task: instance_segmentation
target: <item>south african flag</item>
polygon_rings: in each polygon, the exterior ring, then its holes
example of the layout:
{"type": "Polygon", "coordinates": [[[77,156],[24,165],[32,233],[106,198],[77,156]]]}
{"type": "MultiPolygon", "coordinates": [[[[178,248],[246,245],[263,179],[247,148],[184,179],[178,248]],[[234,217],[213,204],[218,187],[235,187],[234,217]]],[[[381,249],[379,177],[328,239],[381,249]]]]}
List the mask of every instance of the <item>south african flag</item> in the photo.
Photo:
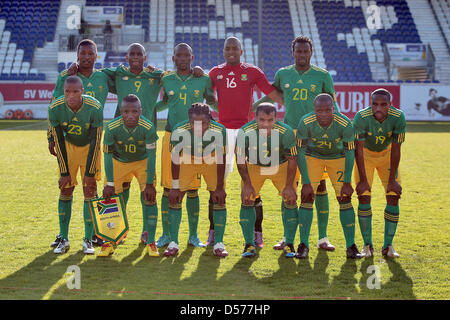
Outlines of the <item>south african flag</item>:
{"type": "Polygon", "coordinates": [[[108,202],[102,198],[96,199],[90,201],[90,209],[96,235],[104,240],[117,245],[126,235],[128,231],[128,222],[122,197],[117,195],[111,198],[108,202]]]}

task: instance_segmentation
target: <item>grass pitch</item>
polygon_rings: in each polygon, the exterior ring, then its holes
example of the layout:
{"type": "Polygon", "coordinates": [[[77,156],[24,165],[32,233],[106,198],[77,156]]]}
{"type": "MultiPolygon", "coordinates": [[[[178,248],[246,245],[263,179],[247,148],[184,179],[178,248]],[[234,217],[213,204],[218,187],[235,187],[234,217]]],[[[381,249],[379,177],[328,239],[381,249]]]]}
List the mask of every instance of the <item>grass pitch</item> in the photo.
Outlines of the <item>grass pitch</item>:
{"type": "MultiPolygon", "coordinates": [[[[0,194],[0,246],[1,250],[0,299],[282,299],[450,299],[450,272],[448,263],[450,230],[448,221],[450,204],[448,193],[450,186],[450,124],[408,123],[406,141],[402,148],[401,173],[403,193],[400,203],[400,219],[393,245],[402,257],[396,260],[383,259],[379,251],[383,242],[384,222],[383,213],[385,201],[381,185],[376,179],[373,189],[373,233],[375,252],[374,258],[355,261],[345,259],[345,243],[333,190],[329,182],[330,210],[328,237],[337,249],[331,253],[320,252],[315,247],[317,232],[316,215],[312,226],[310,256],[306,261],[284,258],[281,252],[271,249],[282,236],[280,200],[274,187],[268,183],[263,187],[264,217],[263,225],[265,246],[254,259],[242,258],[243,238],[239,224],[240,192],[240,180],[236,169],[230,176],[227,183],[227,201],[228,215],[224,241],[230,255],[225,260],[214,257],[211,248],[202,249],[187,247],[188,225],[184,209],[180,232],[180,252],[177,258],[150,258],[139,241],[142,225],[142,216],[136,180],[132,183],[128,211],[130,230],[125,242],[109,259],[83,255],[81,248],[84,231],[82,215],[83,197],[81,187],[75,189],[69,237],[72,248],[64,255],[53,254],[50,244],[58,232],[57,204],[59,191],[57,185],[57,160],[47,152],[46,121],[0,121],[0,178],[2,190],[0,194]],[[80,268],[81,289],[69,290],[67,283],[71,275],[67,268],[75,265],[80,268]],[[373,279],[372,265],[380,271],[380,289],[369,289],[373,279]]],[[[208,193],[203,188],[200,193],[201,208],[199,228],[200,240],[206,241],[208,227],[207,210],[208,193]]],[[[362,249],[362,238],[357,223],[356,230],[357,245],[362,249]]],[[[157,230],[157,238],[162,232],[160,221],[157,230]]],[[[163,189],[158,187],[158,204],[163,189]]],[[[161,144],[163,133],[161,124],[159,134],[161,144]]],[[[159,174],[160,161],[158,152],[157,170],[159,174]]],[[[353,205],[357,208],[357,199],[353,196],[353,205]]],[[[300,239],[297,231],[295,247],[300,239]]]]}

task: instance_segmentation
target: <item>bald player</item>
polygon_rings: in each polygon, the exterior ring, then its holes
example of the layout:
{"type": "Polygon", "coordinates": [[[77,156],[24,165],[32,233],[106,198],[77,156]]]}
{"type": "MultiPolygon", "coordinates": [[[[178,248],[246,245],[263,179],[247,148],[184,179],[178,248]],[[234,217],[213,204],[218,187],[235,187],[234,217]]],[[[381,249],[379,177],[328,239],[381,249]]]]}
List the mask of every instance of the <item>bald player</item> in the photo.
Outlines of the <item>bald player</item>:
{"type": "MultiPolygon", "coordinates": [[[[239,130],[242,126],[250,121],[253,113],[252,105],[253,103],[253,91],[255,86],[261,90],[266,95],[278,103],[283,104],[282,94],[277,91],[268,81],[262,70],[255,66],[241,61],[241,57],[243,53],[241,41],[235,37],[229,37],[224,41],[223,54],[226,63],[213,67],[209,73],[214,88],[217,92],[218,104],[219,122],[225,126],[227,130],[227,158],[226,177],[233,170],[234,160],[234,153],[236,138],[239,130]]],[[[260,247],[263,247],[262,226],[263,213],[261,198],[258,196],[255,200],[256,217],[255,228],[255,244],[260,247]]],[[[212,202],[210,198],[210,226],[209,237],[207,244],[213,243],[214,233],[212,219],[212,202]]]]}

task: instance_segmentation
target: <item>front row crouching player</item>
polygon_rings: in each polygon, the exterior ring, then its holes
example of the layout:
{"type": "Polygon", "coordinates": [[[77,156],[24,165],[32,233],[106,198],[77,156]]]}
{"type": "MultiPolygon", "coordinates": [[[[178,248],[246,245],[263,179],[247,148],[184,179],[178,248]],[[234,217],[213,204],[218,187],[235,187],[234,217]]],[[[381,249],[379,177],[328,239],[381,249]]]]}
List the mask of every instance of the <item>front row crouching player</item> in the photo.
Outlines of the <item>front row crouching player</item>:
{"type": "MultiPolygon", "coordinates": [[[[122,99],[121,115],[108,123],[105,129],[104,142],[104,157],[106,177],[106,183],[103,192],[103,197],[108,201],[112,195],[123,193],[123,184],[132,182],[133,176],[137,178],[141,192],[140,198],[143,212],[144,230],[148,236],[146,240],[149,256],[160,256],[154,241],[157,223],[158,211],[156,200],[155,177],[156,153],[156,143],[158,139],[156,128],[151,121],[141,115],[142,111],[139,98],[133,94],[129,94],[122,99]]],[[[110,243],[104,243],[98,256],[108,256],[114,253],[114,246],[110,243]]]]}
{"type": "Polygon", "coordinates": [[[256,217],[255,206],[255,198],[259,193],[266,179],[270,179],[282,197],[282,217],[286,238],[285,251],[286,257],[294,257],[295,253],[293,244],[297,227],[297,197],[296,188],[297,184],[295,180],[297,168],[297,152],[295,135],[291,127],[281,122],[276,120],[276,107],[270,103],[261,103],[256,110],[256,119],[244,125],[238,132],[236,145],[237,167],[242,180],[240,223],[245,241],[243,257],[252,257],[256,255],[254,229],[256,217]]]}
{"type": "Polygon", "coordinates": [[[188,120],[179,123],[174,127],[170,139],[170,148],[172,156],[172,187],[169,194],[169,224],[170,242],[164,253],[165,256],[176,256],[179,250],[178,232],[181,220],[181,203],[186,192],[198,192],[191,189],[193,182],[203,176],[213,202],[213,219],[215,234],[213,252],[217,257],[225,257],[229,254],[225,249],[223,242],[227,213],[225,203],[226,194],[224,188],[224,183],[226,155],[226,130],[224,126],[212,120],[209,105],[200,103],[193,103],[188,112],[188,120]]]}
{"type": "Polygon", "coordinates": [[[385,190],[386,197],[384,243],[381,251],[383,256],[394,258],[399,257],[392,245],[397,226],[399,214],[398,202],[402,192],[398,170],[400,160],[401,146],[405,138],[406,123],[404,113],[391,105],[391,95],[386,89],[376,89],[371,96],[371,106],[360,111],[355,115],[354,122],[356,141],[356,159],[357,169],[355,173],[356,191],[359,199],[358,216],[360,228],[364,242],[362,253],[365,257],[373,256],[372,229],[371,190],[375,168],[385,190]]]}
{"type": "Polygon", "coordinates": [[[87,95],[83,95],[83,85],[81,79],[76,76],[69,76],[64,83],[64,95],[55,99],[48,108],[49,129],[54,140],[60,175],[58,184],[61,191],[58,206],[60,233],[52,244],[55,248],[53,253],[60,254],[64,253],[70,248],[68,234],[72,208],[73,191],[77,183],[77,174],[79,169],[81,174],[84,197],[83,213],[85,229],[85,238],[83,244],[83,253],[88,254],[96,253],[91,243],[94,230],[88,202],[97,196],[97,187],[96,183],[101,177],[100,148],[103,125],[103,111],[99,101],[87,95]]]}
{"type": "Polygon", "coordinates": [[[296,257],[301,258],[307,258],[309,250],[309,238],[313,215],[313,204],[315,193],[322,177],[325,167],[331,180],[340,208],[340,219],[345,237],[347,250],[346,252],[347,258],[357,259],[362,257],[355,244],[355,213],[351,201],[352,190],[351,179],[354,161],[354,132],[351,122],[346,116],[339,113],[333,113],[333,98],[327,94],[319,94],[314,101],[314,111],[306,115],[300,120],[297,131],[298,164],[302,179],[301,202],[298,219],[300,232],[300,243],[296,257]]]}

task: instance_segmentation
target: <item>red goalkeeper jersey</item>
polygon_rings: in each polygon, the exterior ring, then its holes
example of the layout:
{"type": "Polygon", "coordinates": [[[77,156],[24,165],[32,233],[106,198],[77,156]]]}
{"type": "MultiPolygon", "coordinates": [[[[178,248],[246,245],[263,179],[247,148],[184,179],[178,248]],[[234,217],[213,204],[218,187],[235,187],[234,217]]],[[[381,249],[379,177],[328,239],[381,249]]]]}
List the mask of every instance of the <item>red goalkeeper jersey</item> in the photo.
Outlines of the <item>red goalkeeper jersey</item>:
{"type": "Polygon", "coordinates": [[[230,66],[225,63],[215,67],[210,70],[209,75],[211,79],[213,87],[217,92],[218,104],[219,122],[229,129],[237,129],[241,127],[245,124],[250,121],[252,112],[253,96],[253,89],[255,85],[265,94],[269,94],[275,89],[268,81],[262,70],[257,67],[247,63],[241,63],[235,66],[230,66]]]}

